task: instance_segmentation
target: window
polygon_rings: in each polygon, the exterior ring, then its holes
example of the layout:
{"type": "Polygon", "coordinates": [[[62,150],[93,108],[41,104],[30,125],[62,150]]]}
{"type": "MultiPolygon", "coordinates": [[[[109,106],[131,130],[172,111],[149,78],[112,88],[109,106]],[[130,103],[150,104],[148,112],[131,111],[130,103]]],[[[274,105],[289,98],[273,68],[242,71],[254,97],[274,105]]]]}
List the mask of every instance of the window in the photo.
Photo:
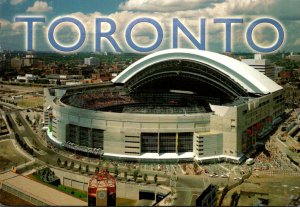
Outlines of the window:
{"type": "Polygon", "coordinates": [[[158,133],[141,133],[141,152],[144,153],[157,153],[158,151],[158,133]]]}
{"type": "Polygon", "coordinates": [[[193,150],[193,133],[191,132],[180,132],[182,133],[178,133],[178,152],[192,152],[193,150]]]}
{"type": "Polygon", "coordinates": [[[159,149],[160,153],[172,153],[176,152],[176,133],[160,133],[159,136],[160,136],[159,141],[159,149]]]}

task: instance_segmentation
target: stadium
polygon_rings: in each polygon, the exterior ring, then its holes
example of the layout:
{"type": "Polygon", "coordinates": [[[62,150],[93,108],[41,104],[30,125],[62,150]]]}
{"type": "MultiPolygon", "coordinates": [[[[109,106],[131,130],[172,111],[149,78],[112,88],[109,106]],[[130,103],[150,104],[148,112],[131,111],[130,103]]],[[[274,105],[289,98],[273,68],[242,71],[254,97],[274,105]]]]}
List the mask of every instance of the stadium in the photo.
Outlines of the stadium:
{"type": "Polygon", "coordinates": [[[121,72],[118,76],[108,83],[72,86],[62,86],[44,89],[45,102],[44,109],[44,123],[47,128],[47,136],[50,141],[58,146],[79,153],[125,160],[167,161],[194,160],[206,161],[215,160],[225,160],[239,163],[281,120],[284,113],[284,104],[283,89],[269,78],[248,65],[227,56],[211,52],[188,49],[170,49],[151,54],[137,61],[121,72]]]}

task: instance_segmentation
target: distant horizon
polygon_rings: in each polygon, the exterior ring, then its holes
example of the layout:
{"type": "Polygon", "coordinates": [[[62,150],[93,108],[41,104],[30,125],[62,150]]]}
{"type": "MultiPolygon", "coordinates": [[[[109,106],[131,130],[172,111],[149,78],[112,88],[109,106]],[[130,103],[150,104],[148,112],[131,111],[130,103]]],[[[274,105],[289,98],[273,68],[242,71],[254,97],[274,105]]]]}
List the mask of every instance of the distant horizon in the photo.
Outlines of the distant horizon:
{"type": "MultiPolygon", "coordinates": [[[[101,55],[105,53],[110,54],[126,54],[145,55],[152,54],[153,52],[145,53],[129,52],[125,52],[127,51],[121,52],[105,51],[101,52],[87,51],[81,51],[70,53],[59,53],[55,51],[35,51],[15,50],[3,50],[2,53],[29,53],[27,54],[34,53],[48,53],[60,55],[68,55],[66,56],[77,54],[92,54],[101,55]]],[[[206,51],[218,53],[223,54],[258,54],[269,55],[284,54],[288,54],[292,53],[296,54],[300,54],[300,51],[278,51],[271,53],[262,53],[245,51],[227,52],[214,51],[204,50],[206,51]]],[[[177,48],[180,49],[195,49],[193,48],[177,48]]],[[[166,50],[171,49],[173,48],[169,48],[167,49],[163,49],[166,50]]],[[[153,51],[155,52],[162,51],[160,50],[156,51],[153,51]]]]}

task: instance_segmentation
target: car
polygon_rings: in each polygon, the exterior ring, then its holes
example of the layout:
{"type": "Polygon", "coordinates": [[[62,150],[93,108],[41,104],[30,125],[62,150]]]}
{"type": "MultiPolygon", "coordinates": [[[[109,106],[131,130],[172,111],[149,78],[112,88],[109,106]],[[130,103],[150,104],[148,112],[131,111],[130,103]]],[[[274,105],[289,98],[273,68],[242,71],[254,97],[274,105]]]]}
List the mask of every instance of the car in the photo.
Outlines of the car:
{"type": "Polygon", "coordinates": [[[222,178],[228,178],[230,176],[226,175],[221,175],[222,178]]]}
{"type": "Polygon", "coordinates": [[[210,174],[209,177],[214,177],[215,175],[214,174],[210,174]]]}

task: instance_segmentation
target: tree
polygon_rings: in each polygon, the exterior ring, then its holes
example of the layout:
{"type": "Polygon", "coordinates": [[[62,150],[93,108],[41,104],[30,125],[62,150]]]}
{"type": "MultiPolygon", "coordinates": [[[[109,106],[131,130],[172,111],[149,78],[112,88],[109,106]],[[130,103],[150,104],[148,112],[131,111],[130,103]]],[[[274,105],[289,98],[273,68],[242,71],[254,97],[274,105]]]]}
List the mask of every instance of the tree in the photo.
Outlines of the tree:
{"type": "Polygon", "coordinates": [[[125,181],[127,181],[127,175],[128,177],[127,172],[128,171],[125,171],[124,174],[125,181]]]}
{"type": "Polygon", "coordinates": [[[74,167],[74,162],[72,160],[70,167],[70,169],[73,169],[74,167]]]}
{"type": "Polygon", "coordinates": [[[131,166],[129,165],[127,166],[128,172],[130,175],[131,173],[131,166]]]}
{"type": "Polygon", "coordinates": [[[38,126],[39,120],[40,122],[41,115],[38,113],[34,115],[34,117],[36,121],[36,122],[38,126]]]}
{"type": "Polygon", "coordinates": [[[109,162],[106,162],[105,165],[105,166],[108,171],[109,167],[109,162]]]}
{"type": "Polygon", "coordinates": [[[134,170],[133,174],[133,178],[136,183],[137,180],[139,171],[138,170],[134,170]]]}
{"type": "Polygon", "coordinates": [[[103,168],[103,163],[104,162],[100,161],[98,167],[99,165],[99,170],[103,168]]]}
{"type": "Polygon", "coordinates": [[[64,163],[64,167],[67,168],[68,163],[67,159],[64,163]]]}
{"type": "Polygon", "coordinates": [[[61,159],[59,157],[57,160],[57,164],[59,167],[61,163],[61,159]]]}
{"type": "Polygon", "coordinates": [[[34,150],[31,148],[29,148],[29,152],[32,156],[34,154],[34,150]]]}
{"type": "Polygon", "coordinates": [[[235,191],[231,196],[231,201],[230,206],[236,206],[236,201],[238,197],[238,193],[235,191]]]}
{"type": "Polygon", "coordinates": [[[95,169],[95,173],[98,173],[100,169],[99,169],[98,165],[95,169]]]}
{"type": "Polygon", "coordinates": [[[15,119],[19,127],[20,125],[21,127],[21,121],[19,117],[20,116],[16,116],[16,119],[15,119]]]}
{"type": "Polygon", "coordinates": [[[114,170],[115,176],[115,178],[117,178],[119,173],[118,167],[116,165],[114,170]]]}
{"type": "Polygon", "coordinates": [[[198,167],[199,167],[197,163],[195,161],[193,165],[194,169],[194,172],[197,173],[198,171],[198,167]]]}
{"type": "Polygon", "coordinates": [[[154,182],[157,183],[158,177],[156,173],[154,177],[154,182]]]}
{"type": "Polygon", "coordinates": [[[87,174],[89,171],[89,165],[86,165],[86,169],[85,170],[87,174]]]}
{"type": "Polygon", "coordinates": [[[80,162],[79,167],[79,171],[81,171],[82,167],[80,162]]]}
{"type": "Polygon", "coordinates": [[[147,174],[144,174],[143,178],[144,182],[147,182],[148,176],[147,174]]]}

